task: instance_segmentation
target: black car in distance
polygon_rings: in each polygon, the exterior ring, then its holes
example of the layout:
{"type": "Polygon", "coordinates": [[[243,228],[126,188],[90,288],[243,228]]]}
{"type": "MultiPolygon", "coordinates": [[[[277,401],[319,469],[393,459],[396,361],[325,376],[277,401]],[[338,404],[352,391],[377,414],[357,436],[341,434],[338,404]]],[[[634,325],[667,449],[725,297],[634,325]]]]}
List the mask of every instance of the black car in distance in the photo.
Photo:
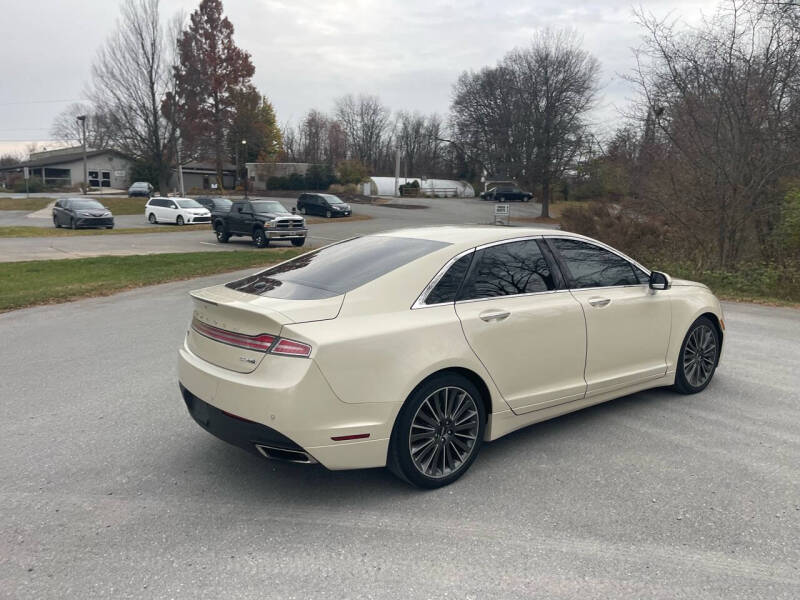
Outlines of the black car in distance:
{"type": "Polygon", "coordinates": [[[497,183],[486,191],[480,194],[481,200],[488,200],[497,202],[516,201],[528,202],[533,198],[533,194],[522,190],[512,182],[497,183]]]}
{"type": "Polygon", "coordinates": [[[330,218],[340,216],[350,216],[352,212],[350,205],[344,202],[336,196],[331,194],[325,194],[305,193],[300,195],[297,201],[297,210],[303,214],[316,214],[330,218]]]}
{"type": "Polygon", "coordinates": [[[114,225],[114,219],[110,210],[97,200],[85,198],[66,198],[57,200],[52,210],[53,223],[56,228],[67,227],[74,229],[91,227],[113,229],[114,225]]]}

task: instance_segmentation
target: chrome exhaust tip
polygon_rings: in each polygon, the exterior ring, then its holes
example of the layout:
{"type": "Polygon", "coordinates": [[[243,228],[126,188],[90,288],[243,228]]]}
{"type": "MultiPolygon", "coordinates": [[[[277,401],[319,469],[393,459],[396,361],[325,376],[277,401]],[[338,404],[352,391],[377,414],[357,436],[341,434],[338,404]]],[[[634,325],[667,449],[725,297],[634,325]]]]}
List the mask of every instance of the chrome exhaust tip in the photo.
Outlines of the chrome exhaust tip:
{"type": "Polygon", "coordinates": [[[304,451],[293,450],[268,446],[261,444],[255,444],[257,451],[264,457],[269,459],[302,464],[315,464],[319,462],[304,451]]]}

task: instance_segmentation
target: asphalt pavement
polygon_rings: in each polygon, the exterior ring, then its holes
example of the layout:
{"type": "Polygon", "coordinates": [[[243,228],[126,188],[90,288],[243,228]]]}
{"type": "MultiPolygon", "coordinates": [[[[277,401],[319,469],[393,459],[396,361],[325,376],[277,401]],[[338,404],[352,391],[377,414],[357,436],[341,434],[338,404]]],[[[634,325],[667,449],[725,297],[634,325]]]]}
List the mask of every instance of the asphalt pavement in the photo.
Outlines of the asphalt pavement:
{"type": "Polygon", "coordinates": [[[230,275],[140,289],[112,296],[1,314],[0,322],[0,598],[211,598],[502,598],[795,599],[800,597],[800,314],[797,310],[725,304],[728,332],[722,364],[710,387],[700,395],[682,396],[667,390],[646,391],[531,427],[485,446],[471,470],[454,485],[429,493],[413,489],[381,469],[345,472],[265,461],[215,439],[193,423],[179,398],[175,358],[190,316],[189,289],[232,279],[230,275]]]}

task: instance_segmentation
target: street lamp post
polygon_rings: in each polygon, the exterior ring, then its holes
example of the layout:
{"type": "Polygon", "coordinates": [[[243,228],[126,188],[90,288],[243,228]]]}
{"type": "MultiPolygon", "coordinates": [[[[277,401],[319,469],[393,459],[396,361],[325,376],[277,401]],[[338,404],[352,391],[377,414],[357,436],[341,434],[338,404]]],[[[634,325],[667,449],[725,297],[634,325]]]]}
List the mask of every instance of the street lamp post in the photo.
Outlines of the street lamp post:
{"type": "Polygon", "coordinates": [[[86,115],[81,115],[76,118],[81,123],[82,129],[82,138],[83,160],[83,188],[84,194],[88,194],[88,174],[87,159],[86,136],[86,115]]]}
{"type": "Polygon", "coordinates": [[[246,160],[247,156],[246,151],[246,147],[247,141],[242,139],[243,160],[242,161],[245,166],[244,182],[244,186],[245,198],[248,198],[248,178],[246,170],[246,160]]]}

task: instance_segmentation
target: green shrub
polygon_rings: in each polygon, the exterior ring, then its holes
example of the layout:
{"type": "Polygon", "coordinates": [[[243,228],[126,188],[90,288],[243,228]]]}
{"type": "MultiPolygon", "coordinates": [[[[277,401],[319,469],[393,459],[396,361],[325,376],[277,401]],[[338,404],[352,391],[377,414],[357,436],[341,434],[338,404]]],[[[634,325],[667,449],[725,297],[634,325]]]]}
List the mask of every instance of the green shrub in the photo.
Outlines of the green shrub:
{"type": "Polygon", "coordinates": [[[41,178],[36,176],[28,178],[27,188],[25,179],[16,180],[13,185],[13,191],[19,193],[24,193],[27,191],[31,193],[38,193],[45,190],[45,186],[41,178]]]}
{"type": "Polygon", "coordinates": [[[308,169],[305,176],[306,189],[315,190],[326,190],[332,184],[336,182],[336,177],[330,165],[324,164],[313,164],[308,169]]]}

